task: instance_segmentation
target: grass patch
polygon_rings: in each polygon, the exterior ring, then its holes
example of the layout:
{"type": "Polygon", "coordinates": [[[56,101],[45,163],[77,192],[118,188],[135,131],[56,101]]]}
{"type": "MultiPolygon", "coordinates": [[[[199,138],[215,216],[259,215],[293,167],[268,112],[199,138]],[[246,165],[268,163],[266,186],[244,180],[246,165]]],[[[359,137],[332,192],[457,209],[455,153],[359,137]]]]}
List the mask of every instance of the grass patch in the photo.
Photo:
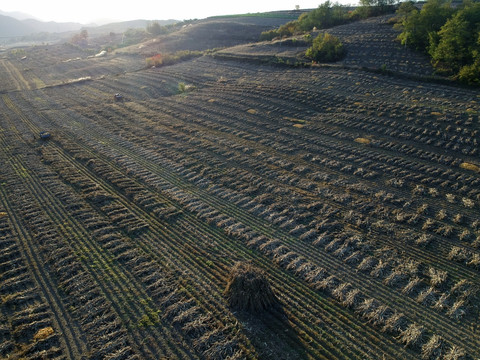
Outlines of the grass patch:
{"type": "Polygon", "coordinates": [[[195,86],[191,84],[185,84],[184,82],[180,82],[178,85],[178,93],[182,94],[187,92],[195,90],[195,86]]]}
{"type": "Polygon", "coordinates": [[[480,167],[474,164],[466,162],[464,162],[460,164],[460,168],[477,172],[480,172],[480,167]]]}
{"type": "Polygon", "coordinates": [[[371,140],[366,138],[359,137],[359,138],[354,139],[354,141],[358,143],[367,145],[371,143],[371,140]]]}
{"type": "Polygon", "coordinates": [[[143,315],[137,323],[138,327],[150,327],[158,325],[160,322],[160,310],[150,310],[145,314],[143,315]]]}
{"type": "Polygon", "coordinates": [[[284,118],[284,119],[297,124],[305,124],[306,122],[306,120],[293,118],[287,117],[284,118]]]}

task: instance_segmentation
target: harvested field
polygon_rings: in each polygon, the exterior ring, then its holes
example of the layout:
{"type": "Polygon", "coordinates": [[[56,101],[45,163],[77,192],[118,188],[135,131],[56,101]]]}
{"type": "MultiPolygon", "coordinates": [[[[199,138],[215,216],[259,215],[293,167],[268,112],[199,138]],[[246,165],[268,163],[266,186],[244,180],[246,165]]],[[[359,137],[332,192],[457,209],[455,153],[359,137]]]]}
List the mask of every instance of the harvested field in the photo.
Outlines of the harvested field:
{"type": "MultiPolygon", "coordinates": [[[[145,69],[143,57],[119,52],[103,58],[88,58],[79,49],[64,45],[26,48],[27,60],[21,63],[11,52],[0,57],[0,358],[98,359],[361,359],[480,358],[479,265],[480,248],[479,91],[363,71],[362,59],[353,60],[354,46],[344,62],[357,68],[327,67],[295,68],[269,66],[246,61],[236,47],[224,50],[228,58],[205,56],[166,67],[145,69]],[[254,314],[233,307],[225,291],[236,263],[247,263],[260,271],[262,282],[254,288],[272,288],[276,306],[260,306],[254,314]],[[193,86],[191,91],[178,93],[179,83],[193,86]],[[50,139],[39,139],[40,131],[49,131],[50,139]],[[119,92],[126,98],[118,103],[112,96],[119,92]]],[[[381,18],[334,28],[331,33],[359,34],[355,41],[373,44],[372,35],[380,25],[379,39],[393,36],[381,18]]],[[[399,72],[410,72],[400,64],[403,60],[423,74],[428,71],[405,51],[405,59],[389,58],[390,42],[379,40],[385,50],[363,50],[379,53],[378,61],[398,61],[399,72]]],[[[237,290],[234,305],[250,301],[237,290]]]]}

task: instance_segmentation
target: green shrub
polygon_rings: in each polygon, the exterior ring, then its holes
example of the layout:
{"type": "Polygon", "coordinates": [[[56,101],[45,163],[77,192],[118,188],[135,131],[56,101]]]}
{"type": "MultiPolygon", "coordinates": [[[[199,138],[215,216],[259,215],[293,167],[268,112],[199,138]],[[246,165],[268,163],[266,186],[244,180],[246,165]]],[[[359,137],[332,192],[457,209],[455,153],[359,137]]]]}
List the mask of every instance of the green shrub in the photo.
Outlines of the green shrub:
{"type": "Polygon", "coordinates": [[[155,36],[161,35],[163,34],[167,34],[168,32],[167,28],[165,26],[161,26],[158,22],[155,21],[147,25],[147,29],[146,27],[147,32],[155,36]]]}
{"type": "Polygon", "coordinates": [[[301,15],[298,20],[298,29],[302,31],[309,31],[315,28],[320,29],[324,29],[343,24],[349,21],[348,11],[346,7],[341,5],[337,3],[331,3],[330,1],[326,1],[326,2],[322,4],[316,9],[310,12],[301,15]]]}
{"type": "Polygon", "coordinates": [[[397,0],[360,0],[360,6],[355,9],[350,16],[352,20],[359,19],[364,19],[370,17],[377,16],[381,15],[395,12],[395,3],[397,3],[397,0]]]}
{"type": "Polygon", "coordinates": [[[460,81],[466,84],[480,86],[480,60],[478,60],[473,64],[464,66],[460,70],[458,77],[460,81]]]}
{"type": "Polygon", "coordinates": [[[348,11],[348,8],[337,3],[332,3],[328,0],[317,8],[307,13],[304,13],[296,20],[291,21],[279,27],[278,29],[262,32],[260,37],[260,41],[264,41],[271,40],[278,37],[286,37],[316,29],[324,29],[343,24],[351,21],[348,11]]]}
{"type": "Polygon", "coordinates": [[[259,40],[262,41],[269,41],[279,36],[277,29],[272,30],[266,31],[265,31],[261,33],[259,40]]]}
{"type": "Polygon", "coordinates": [[[178,92],[181,93],[185,93],[186,89],[186,84],[184,82],[180,82],[178,85],[178,92]]]}
{"type": "Polygon", "coordinates": [[[346,53],[343,45],[338,38],[327,33],[323,33],[318,35],[313,41],[312,47],[309,48],[306,52],[306,57],[318,62],[332,62],[340,60],[346,53]]]}

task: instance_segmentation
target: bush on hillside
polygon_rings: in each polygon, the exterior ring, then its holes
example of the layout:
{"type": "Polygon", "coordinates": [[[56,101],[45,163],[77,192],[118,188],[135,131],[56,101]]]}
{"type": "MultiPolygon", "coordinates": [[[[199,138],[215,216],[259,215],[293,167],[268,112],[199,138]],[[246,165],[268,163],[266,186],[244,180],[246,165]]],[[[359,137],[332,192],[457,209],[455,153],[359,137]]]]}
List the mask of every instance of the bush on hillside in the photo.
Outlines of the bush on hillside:
{"type": "Polygon", "coordinates": [[[476,62],[474,64],[468,65],[463,66],[459,72],[458,77],[460,81],[466,84],[471,85],[480,86],[480,59],[477,58],[476,62]]]}
{"type": "Polygon", "coordinates": [[[324,29],[343,24],[349,21],[349,14],[347,8],[337,3],[333,3],[327,1],[322,4],[316,9],[310,12],[302,14],[299,18],[297,28],[303,32],[312,30],[313,28],[324,29]]]}
{"type": "Polygon", "coordinates": [[[189,60],[203,55],[203,52],[199,51],[181,50],[183,51],[178,51],[172,54],[172,53],[161,54],[157,54],[151,57],[146,58],[146,64],[148,68],[153,66],[158,67],[164,65],[171,65],[183,61],[189,60]]]}
{"type": "Polygon", "coordinates": [[[87,46],[88,44],[88,31],[84,29],[79,33],[74,35],[73,35],[70,40],[70,43],[75,45],[82,46],[87,46]]]}
{"type": "Polygon", "coordinates": [[[398,3],[398,0],[360,0],[360,6],[356,8],[354,12],[350,15],[352,19],[364,19],[369,17],[378,16],[386,14],[395,12],[395,4],[398,3]]]}
{"type": "Polygon", "coordinates": [[[345,49],[343,45],[338,38],[327,33],[322,33],[317,36],[313,41],[312,47],[307,50],[305,55],[314,61],[321,62],[332,62],[337,61],[344,57],[345,53],[345,49]]]}
{"type": "Polygon", "coordinates": [[[260,38],[261,41],[271,40],[278,37],[285,37],[310,31],[314,29],[324,29],[339,25],[344,24],[350,21],[349,13],[347,8],[337,3],[332,4],[330,1],[326,1],[313,11],[300,15],[298,19],[287,23],[281,26],[277,29],[266,31],[261,33],[260,38]]]}
{"type": "Polygon", "coordinates": [[[148,24],[146,29],[148,33],[152,34],[152,35],[156,36],[169,33],[168,32],[167,27],[163,26],[162,26],[157,22],[155,21],[149,24],[148,24]]]}
{"type": "Polygon", "coordinates": [[[159,54],[154,55],[154,56],[146,58],[146,63],[147,67],[151,67],[153,66],[157,67],[162,65],[163,63],[163,56],[160,54],[159,54]]]}

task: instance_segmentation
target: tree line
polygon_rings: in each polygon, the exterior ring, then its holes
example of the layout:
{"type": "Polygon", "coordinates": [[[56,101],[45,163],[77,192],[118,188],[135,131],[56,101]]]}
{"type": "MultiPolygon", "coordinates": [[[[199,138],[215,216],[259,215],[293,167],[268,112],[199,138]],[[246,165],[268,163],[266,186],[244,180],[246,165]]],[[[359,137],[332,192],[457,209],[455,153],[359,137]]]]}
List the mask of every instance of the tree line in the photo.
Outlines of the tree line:
{"type": "Polygon", "coordinates": [[[301,14],[298,19],[289,22],[276,29],[263,32],[260,37],[261,41],[271,40],[275,38],[291,36],[297,34],[301,34],[316,29],[325,29],[344,24],[364,18],[375,16],[395,11],[394,5],[397,0],[361,0],[360,3],[362,5],[353,10],[349,7],[337,3],[333,3],[328,0],[315,9],[307,13],[301,14]]]}
{"type": "Polygon", "coordinates": [[[419,11],[412,1],[403,2],[397,11],[397,22],[395,26],[402,31],[398,37],[402,44],[417,50],[424,52],[430,56],[432,64],[439,74],[446,75],[467,84],[480,85],[480,3],[469,0],[465,0],[457,6],[453,6],[450,0],[428,0],[419,11]]]}

